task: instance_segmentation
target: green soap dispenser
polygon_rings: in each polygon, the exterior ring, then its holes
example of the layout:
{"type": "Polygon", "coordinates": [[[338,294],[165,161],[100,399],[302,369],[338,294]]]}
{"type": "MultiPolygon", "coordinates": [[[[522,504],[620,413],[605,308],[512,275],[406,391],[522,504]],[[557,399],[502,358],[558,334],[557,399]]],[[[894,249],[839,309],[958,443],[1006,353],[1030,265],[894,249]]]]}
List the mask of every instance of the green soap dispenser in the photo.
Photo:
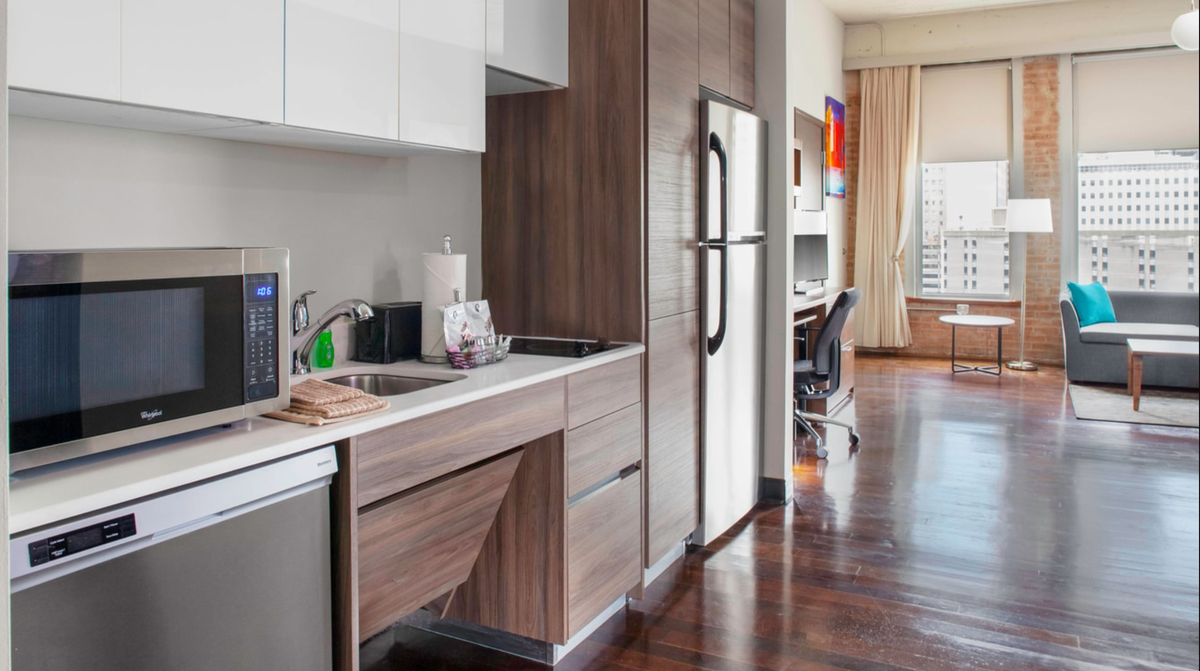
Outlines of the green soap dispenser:
{"type": "Polygon", "coordinates": [[[332,334],[328,329],[319,334],[315,349],[315,357],[314,366],[320,368],[329,368],[333,366],[335,355],[334,346],[332,340],[332,334]]]}

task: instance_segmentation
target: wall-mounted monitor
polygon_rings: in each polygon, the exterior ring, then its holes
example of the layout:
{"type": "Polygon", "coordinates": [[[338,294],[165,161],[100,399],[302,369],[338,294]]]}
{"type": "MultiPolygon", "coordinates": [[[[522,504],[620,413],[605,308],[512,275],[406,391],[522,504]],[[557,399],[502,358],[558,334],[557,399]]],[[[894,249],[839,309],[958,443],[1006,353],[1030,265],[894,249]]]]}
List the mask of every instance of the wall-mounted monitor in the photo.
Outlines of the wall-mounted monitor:
{"type": "Polygon", "coordinates": [[[792,280],[794,286],[812,282],[827,280],[829,276],[828,249],[828,239],[826,235],[795,235],[792,280]]]}

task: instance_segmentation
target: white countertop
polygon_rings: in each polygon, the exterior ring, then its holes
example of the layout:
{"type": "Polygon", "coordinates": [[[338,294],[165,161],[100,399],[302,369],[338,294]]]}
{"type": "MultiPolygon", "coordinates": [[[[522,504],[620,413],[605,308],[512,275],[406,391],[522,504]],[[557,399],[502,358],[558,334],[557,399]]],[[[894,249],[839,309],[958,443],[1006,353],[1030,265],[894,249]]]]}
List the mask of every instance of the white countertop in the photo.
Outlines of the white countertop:
{"type": "Polygon", "coordinates": [[[234,423],[231,428],[212,428],[17,473],[10,477],[9,533],[16,534],[316,448],[357,435],[481,399],[553,379],[643,353],[644,346],[635,344],[580,359],[512,354],[505,362],[468,370],[409,361],[389,365],[349,364],[305,376],[292,377],[293,384],[309,377],[326,378],[359,373],[377,373],[457,381],[402,395],[386,397],[392,406],[385,412],[358,419],[316,427],[258,417],[234,423]]]}

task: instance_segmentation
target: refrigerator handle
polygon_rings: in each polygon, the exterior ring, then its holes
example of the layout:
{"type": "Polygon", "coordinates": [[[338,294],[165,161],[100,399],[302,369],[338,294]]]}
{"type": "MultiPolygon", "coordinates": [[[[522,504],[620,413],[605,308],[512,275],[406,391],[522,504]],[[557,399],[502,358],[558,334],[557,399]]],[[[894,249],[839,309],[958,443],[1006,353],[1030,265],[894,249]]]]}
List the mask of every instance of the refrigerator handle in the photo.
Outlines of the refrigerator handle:
{"type": "Polygon", "coordinates": [[[707,351],[710,356],[715,354],[721,347],[726,334],[727,318],[727,292],[728,272],[727,247],[722,244],[710,244],[705,247],[710,251],[717,251],[720,256],[719,270],[720,274],[720,289],[718,327],[715,334],[707,337],[707,351]]]}
{"type": "Polygon", "coordinates": [[[719,272],[720,276],[719,314],[717,332],[713,335],[707,337],[707,350],[710,357],[720,349],[725,336],[727,324],[727,305],[728,263],[726,246],[728,242],[728,159],[724,144],[716,132],[709,132],[709,150],[717,154],[719,165],[720,234],[718,239],[707,241],[707,247],[716,250],[720,256],[719,272]]]}
{"type": "Polygon", "coordinates": [[[720,209],[719,218],[720,226],[718,238],[707,240],[710,244],[714,243],[727,244],[729,235],[728,220],[728,159],[725,146],[718,134],[714,131],[709,134],[709,151],[717,153],[719,168],[719,193],[720,209]]]}

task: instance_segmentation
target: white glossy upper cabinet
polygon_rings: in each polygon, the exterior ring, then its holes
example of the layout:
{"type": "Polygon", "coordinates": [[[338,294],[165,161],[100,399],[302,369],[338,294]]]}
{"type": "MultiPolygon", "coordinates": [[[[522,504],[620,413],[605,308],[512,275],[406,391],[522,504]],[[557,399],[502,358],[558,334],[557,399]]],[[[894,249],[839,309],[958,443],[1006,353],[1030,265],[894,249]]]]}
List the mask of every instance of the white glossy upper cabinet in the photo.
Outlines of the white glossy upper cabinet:
{"type": "Polygon", "coordinates": [[[399,141],[481,152],[485,150],[485,83],[486,15],[485,0],[400,0],[400,84],[398,137],[399,141]]]}
{"type": "Polygon", "coordinates": [[[126,102],[282,124],[284,113],[284,53],[285,9],[283,0],[123,0],[121,26],[122,56],[121,60],[122,100],[126,102]]]}
{"type": "Polygon", "coordinates": [[[569,64],[569,3],[565,0],[487,0],[487,42],[488,94],[513,93],[564,87],[568,86],[569,64]]]}
{"type": "Polygon", "coordinates": [[[291,125],[395,140],[398,136],[400,17],[400,0],[286,0],[286,50],[285,123],[291,125]]]}
{"type": "Polygon", "coordinates": [[[8,10],[9,63],[8,82],[10,86],[100,99],[119,100],[121,92],[120,66],[121,60],[121,0],[10,0],[8,10]]]}

